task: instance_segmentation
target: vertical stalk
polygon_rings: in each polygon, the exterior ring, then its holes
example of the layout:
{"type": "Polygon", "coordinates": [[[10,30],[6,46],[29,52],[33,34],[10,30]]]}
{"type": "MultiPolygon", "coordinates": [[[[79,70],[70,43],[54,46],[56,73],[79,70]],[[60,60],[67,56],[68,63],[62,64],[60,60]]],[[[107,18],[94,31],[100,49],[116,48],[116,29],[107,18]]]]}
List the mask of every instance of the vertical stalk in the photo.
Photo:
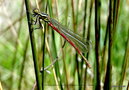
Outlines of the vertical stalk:
{"type": "Polygon", "coordinates": [[[96,59],[96,63],[95,67],[96,65],[95,74],[95,80],[96,78],[95,83],[95,90],[100,90],[100,77],[99,64],[99,50],[100,36],[100,9],[101,1],[99,0],[95,0],[95,55],[96,59]]]}
{"type": "Polygon", "coordinates": [[[29,44],[28,46],[29,42],[29,37],[27,37],[26,43],[23,56],[23,60],[21,66],[20,77],[18,86],[18,90],[21,90],[21,85],[23,76],[23,72],[24,70],[26,57],[28,48],[29,44]]]}
{"type": "MultiPolygon", "coordinates": [[[[81,71],[82,69],[80,68],[84,65],[82,64],[83,62],[82,60],[82,63],[79,63],[78,58],[78,54],[76,52],[76,56],[75,60],[76,58],[76,63],[78,76],[78,80],[79,90],[83,89],[82,88],[81,84],[82,86],[82,84],[81,80],[82,82],[81,78],[82,80],[81,75],[81,71]],[[82,65],[82,66],[81,66],[81,65],[82,65]]],[[[79,6],[79,0],[77,0],[77,4],[76,7],[77,5],[76,10],[76,17],[74,25],[75,29],[75,32],[77,32],[78,24],[78,16],[79,10],[78,12],[79,8],[78,10],[79,6]]],[[[72,6],[74,7],[74,5],[72,6]]],[[[74,9],[75,8],[73,8],[73,9],[74,9]]]]}
{"type": "Polygon", "coordinates": [[[76,22],[75,18],[74,5],[74,0],[71,0],[72,12],[72,18],[73,22],[72,20],[73,24],[73,29],[75,33],[76,31],[76,22]]]}
{"type": "Polygon", "coordinates": [[[129,90],[129,80],[128,83],[126,90],[129,90]]]}
{"type": "Polygon", "coordinates": [[[87,11],[87,0],[85,0],[85,4],[84,13],[84,18],[83,31],[83,38],[85,38],[86,28],[86,23],[87,11]]]}
{"type": "MultiPolygon", "coordinates": [[[[76,19],[77,19],[77,16],[75,17],[74,3],[75,3],[74,0],[71,0],[71,6],[72,6],[72,23],[73,23],[73,30],[74,30],[73,32],[75,32],[76,33],[77,30],[76,29],[77,29],[77,26],[76,26],[76,19]]],[[[80,79],[79,79],[79,62],[78,62],[78,58],[77,57],[78,57],[77,52],[75,56],[75,63],[74,64],[75,69],[77,68],[77,75],[78,75],[78,84],[80,84],[80,79]]],[[[74,72],[73,72],[73,77],[75,78],[75,73],[76,73],[76,70],[74,70],[74,72]]],[[[75,80],[73,82],[75,84],[75,80]]],[[[75,87],[72,88],[75,89],[75,87]]],[[[78,5],[77,5],[78,6],[78,5]]],[[[78,7],[77,7],[78,8],[78,7]]],[[[78,12],[78,11],[77,12],[78,12]]]]}
{"type": "Polygon", "coordinates": [[[76,54],[75,58],[76,60],[76,64],[77,72],[78,84],[78,88],[79,86],[78,90],[81,90],[81,79],[80,75],[79,71],[80,73],[79,67],[79,63],[77,57],[78,59],[78,55],[76,54]]]}
{"type": "MultiPolygon", "coordinates": [[[[43,70],[42,75],[42,90],[44,90],[44,70],[45,66],[44,68],[45,58],[45,41],[46,33],[46,29],[47,27],[45,22],[45,26],[44,24],[45,28],[43,31],[43,40],[42,38],[43,42],[42,47],[43,54],[42,57],[43,55],[42,60],[42,66],[43,70]]],[[[47,11],[47,5],[46,6],[45,8],[45,1],[44,3],[45,10],[46,8],[46,10],[43,11],[47,11]]]]}
{"type": "MultiPolygon", "coordinates": [[[[91,0],[90,4],[90,8],[89,15],[90,13],[89,18],[88,25],[87,32],[88,30],[87,37],[87,41],[91,40],[90,39],[90,30],[91,32],[90,28],[91,24],[91,19],[92,11],[94,0],[91,0]]],[[[87,86],[86,88],[87,82],[86,83],[87,79],[87,66],[84,71],[85,72],[84,75],[84,90],[87,88],[87,86]]],[[[87,54],[87,60],[89,57],[90,50],[87,54]]],[[[85,34],[84,36],[85,32],[84,30],[83,37],[85,37],[85,34]]],[[[86,4],[86,1],[85,2],[86,4]]],[[[86,10],[85,9],[85,11],[86,11],[86,10]]],[[[84,27],[84,29],[85,29],[85,28],[84,27]]]]}
{"type": "MultiPolygon", "coordinates": [[[[63,52],[65,52],[62,45],[64,44],[62,44],[62,40],[61,38],[61,43],[62,49],[61,47],[62,55],[63,63],[64,73],[65,71],[64,75],[66,78],[65,77],[67,90],[69,90],[69,84],[68,79],[69,81],[68,76],[68,75],[66,63],[65,58],[66,60],[65,56],[65,53],[63,52]]],[[[66,4],[65,13],[65,25],[67,26],[68,13],[68,9],[69,5],[68,4],[68,0],[66,0],[66,4]]],[[[65,45],[65,42],[64,43],[65,45]]],[[[64,87],[64,89],[65,89],[65,88],[64,87]]]]}
{"type": "Polygon", "coordinates": [[[43,52],[42,65],[43,70],[42,75],[42,90],[44,90],[44,68],[45,56],[45,43],[46,31],[46,25],[45,23],[45,28],[43,34],[43,43],[42,50],[43,52]]]}
{"type": "MultiPolygon", "coordinates": [[[[105,57],[106,57],[107,43],[108,39],[108,35],[109,31],[108,33],[109,29],[109,18],[108,16],[107,22],[105,35],[103,48],[102,53],[103,51],[102,55],[101,68],[101,74],[102,76],[105,72],[106,65],[106,61],[107,61],[105,57]]],[[[103,80],[102,79],[102,81],[103,81],[103,80]]]]}
{"type": "MultiPolygon", "coordinates": [[[[86,33],[86,23],[87,11],[87,0],[85,0],[84,15],[84,19],[83,26],[83,39],[85,39],[86,33]]],[[[86,85],[87,75],[87,68],[85,68],[84,72],[85,70],[84,77],[84,90],[86,89],[86,85]]],[[[82,68],[81,66],[81,71],[82,81],[83,79],[83,60],[82,60],[81,64],[82,68]]],[[[87,57],[87,59],[88,59],[88,58],[87,57]]]]}
{"type": "Polygon", "coordinates": [[[115,35],[114,35],[116,31],[118,18],[119,12],[119,10],[120,0],[114,0],[114,5],[113,18],[114,19],[113,22],[113,40],[114,38],[115,35]]]}
{"type": "Polygon", "coordinates": [[[125,54],[122,66],[121,75],[120,73],[121,77],[119,83],[119,87],[120,85],[119,90],[122,90],[122,87],[124,79],[126,74],[126,70],[128,65],[129,59],[129,28],[128,31],[128,37],[126,45],[125,54]]]}
{"type": "Polygon", "coordinates": [[[66,20],[65,18],[66,22],[65,20],[66,23],[65,23],[67,27],[68,14],[69,9],[67,8],[69,8],[68,1],[70,0],[66,0],[66,5],[65,16],[66,20]]]}
{"type": "MultiPolygon", "coordinates": [[[[55,70],[58,81],[60,85],[60,89],[63,90],[62,81],[60,72],[59,67],[59,65],[58,60],[54,65],[55,70]]],[[[55,41],[55,35],[53,29],[52,31],[52,47],[53,51],[52,49],[53,53],[53,58],[55,59],[57,56],[57,51],[55,41]]],[[[52,9],[52,4],[51,0],[48,0],[48,3],[50,16],[51,18],[53,14],[52,9]]]]}
{"type": "Polygon", "coordinates": [[[37,89],[40,90],[41,90],[40,76],[39,73],[40,73],[39,70],[37,57],[36,52],[36,46],[35,41],[34,34],[33,30],[34,31],[32,27],[32,23],[31,16],[29,12],[30,12],[29,0],[25,0],[26,13],[28,22],[29,32],[31,45],[33,58],[34,66],[36,78],[37,85],[37,89]]]}
{"type": "Polygon", "coordinates": [[[109,41],[108,54],[108,58],[107,67],[105,80],[104,85],[104,90],[110,90],[111,88],[111,79],[112,81],[111,77],[112,67],[112,62],[111,64],[112,60],[111,62],[112,58],[112,46],[113,40],[112,42],[113,34],[113,0],[110,0],[109,11],[109,41]]]}

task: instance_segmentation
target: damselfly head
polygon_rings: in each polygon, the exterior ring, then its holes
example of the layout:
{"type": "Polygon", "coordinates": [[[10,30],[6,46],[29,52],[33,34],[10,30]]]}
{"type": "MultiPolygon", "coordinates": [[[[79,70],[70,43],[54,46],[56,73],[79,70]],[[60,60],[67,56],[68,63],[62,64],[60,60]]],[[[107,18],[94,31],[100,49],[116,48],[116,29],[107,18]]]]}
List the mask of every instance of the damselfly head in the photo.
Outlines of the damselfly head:
{"type": "Polygon", "coordinates": [[[39,13],[39,9],[35,8],[33,11],[34,14],[38,14],[39,13]]]}
{"type": "Polygon", "coordinates": [[[42,13],[38,10],[40,9],[35,8],[33,11],[34,15],[33,13],[34,16],[39,15],[37,16],[41,18],[40,19],[44,20],[45,22],[49,22],[50,20],[48,19],[50,19],[49,15],[45,13],[42,13]]]}

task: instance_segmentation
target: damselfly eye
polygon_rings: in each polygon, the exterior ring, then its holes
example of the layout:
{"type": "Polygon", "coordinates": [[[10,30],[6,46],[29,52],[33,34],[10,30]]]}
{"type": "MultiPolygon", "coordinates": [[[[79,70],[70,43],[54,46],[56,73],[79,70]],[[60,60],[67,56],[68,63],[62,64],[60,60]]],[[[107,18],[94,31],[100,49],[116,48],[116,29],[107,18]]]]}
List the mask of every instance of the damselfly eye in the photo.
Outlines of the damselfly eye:
{"type": "Polygon", "coordinates": [[[33,13],[37,13],[38,15],[39,11],[36,7],[33,11],[33,13]]]}

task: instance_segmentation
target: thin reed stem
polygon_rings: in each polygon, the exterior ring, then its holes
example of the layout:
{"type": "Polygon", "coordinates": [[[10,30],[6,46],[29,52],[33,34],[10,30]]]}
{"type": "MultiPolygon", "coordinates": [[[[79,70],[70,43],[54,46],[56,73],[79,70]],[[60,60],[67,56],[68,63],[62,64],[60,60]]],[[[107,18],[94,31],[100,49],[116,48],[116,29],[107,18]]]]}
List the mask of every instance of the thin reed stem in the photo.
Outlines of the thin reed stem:
{"type": "MultiPolygon", "coordinates": [[[[91,29],[91,18],[93,6],[94,0],[91,0],[90,5],[89,18],[87,32],[87,41],[90,41],[90,37],[91,29]]],[[[87,88],[87,66],[84,71],[84,90],[87,88]]],[[[86,57],[88,60],[89,56],[90,51],[89,50],[86,57]]],[[[83,38],[85,36],[83,33],[83,38]]],[[[85,1],[85,3],[86,3],[86,2],[85,1]]]]}
{"type": "Polygon", "coordinates": [[[109,43],[108,50],[108,59],[107,64],[106,75],[104,85],[104,90],[108,90],[111,89],[111,84],[112,78],[111,80],[112,74],[111,75],[112,69],[112,46],[113,40],[112,42],[113,34],[113,2],[114,1],[110,0],[109,11],[109,40],[108,45],[109,43]]]}
{"type": "Polygon", "coordinates": [[[39,70],[37,57],[36,52],[36,45],[34,35],[34,31],[32,27],[32,19],[30,18],[32,18],[29,12],[30,12],[30,9],[29,0],[25,0],[25,4],[27,17],[29,30],[30,39],[32,51],[33,59],[35,72],[36,80],[37,89],[40,90],[41,90],[41,86],[40,75],[38,74],[40,74],[39,70]]]}
{"type": "MultiPolygon", "coordinates": [[[[59,65],[58,60],[54,65],[55,70],[58,82],[59,82],[60,88],[62,90],[63,90],[62,82],[62,78],[61,77],[59,65]]],[[[55,41],[55,35],[53,29],[52,32],[52,48],[53,58],[56,58],[57,56],[57,51],[55,41]]],[[[48,2],[48,4],[50,16],[51,18],[53,16],[52,7],[52,1],[50,0],[48,2]]]]}
{"type": "Polygon", "coordinates": [[[123,63],[121,69],[122,67],[121,72],[120,76],[121,75],[119,83],[120,88],[119,86],[119,90],[122,90],[123,82],[125,78],[127,71],[126,73],[128,64],[129,60],[128,62],[129,58],[129,28],[128,30],[128,38],[126,44],[125,54],[123,55],[125,55],[124,58],[123,63]]]}
{"type": "Polygon", "coordinates": [[[101,5],[101,1],[99,0],[95,0],[95,55],[96,59],[95,66],[96,66],[95,73],[95,88],[96,90],[100,90],[101,86],[100,88],[100,76],[99,63],[99,50],[100,36],[100,12],[101,8],[100,10],[101,5]]]}
{"type": "Polygon", "coordinates": [[[23,75],[25,64],[26,57],[29,44],[29,36],[26,41],[26,43],[23,56],[23,60],[21,65],[23,66],[21,66],[20,77],[18,86],[18,90],[21,90],[21,87],[23,75]]]}

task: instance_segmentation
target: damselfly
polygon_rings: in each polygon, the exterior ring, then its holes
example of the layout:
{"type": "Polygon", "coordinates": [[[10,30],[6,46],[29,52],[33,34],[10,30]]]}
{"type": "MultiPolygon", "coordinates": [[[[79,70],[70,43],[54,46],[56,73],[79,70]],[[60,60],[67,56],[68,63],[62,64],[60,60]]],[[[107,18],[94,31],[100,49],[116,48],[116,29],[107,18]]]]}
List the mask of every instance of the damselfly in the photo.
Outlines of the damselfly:
{"type": "Polygon", "coordinates": [[[57,21],[54,19],[50,18],[48,14],[39,12],[39,10],[38,9],[34,9],[33,11],[33,15],[37,18],[36,19],[35,23],[37,23],[38,19],[40,21],[41,20],[45,21],[50,26],[57,32],[66,40],[71,44],[82,57],[85,61],[88,67],[90,67],[90,65],[87,60],[83,55],[82,52],[84,52],[88,51],[90,44],[89,42],[82,41],[84,40],[78,35],[74,33],[70,30],[66,28],[57,21]]]}

